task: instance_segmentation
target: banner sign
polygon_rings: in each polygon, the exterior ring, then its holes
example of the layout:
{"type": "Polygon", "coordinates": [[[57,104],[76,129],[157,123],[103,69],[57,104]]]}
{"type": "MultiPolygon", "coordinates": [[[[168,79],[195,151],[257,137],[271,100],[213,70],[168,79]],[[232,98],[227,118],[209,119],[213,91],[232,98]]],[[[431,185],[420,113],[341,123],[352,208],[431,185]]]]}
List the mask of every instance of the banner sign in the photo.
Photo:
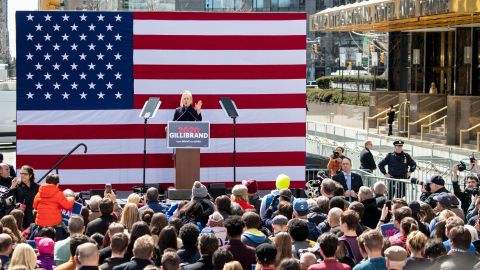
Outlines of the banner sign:
{"type": "Polygon", "coordinates": [[[183,121],[168,121],[167,144],[167,148],[209,148],[210,136],[210,122],[183,121]]]}
{"type": "Polygon", "coordinates": [[[393,223],[388,223],[380,226],[380,228],[381,232],[384,237],[389,237],[394,235],[399,232],[398,229],[396,229],[393,223]]]}
{"type": "Polygon", "coordinates": [[[71,210],[62,209],[61,211],[62,215],[62,221],[64,224],[64,225],[68,226],[68,222],[71,216],[74,215],[80,215],[81,213],[82,208],[82,204],[77,202],[75,202],[71,210]]]}

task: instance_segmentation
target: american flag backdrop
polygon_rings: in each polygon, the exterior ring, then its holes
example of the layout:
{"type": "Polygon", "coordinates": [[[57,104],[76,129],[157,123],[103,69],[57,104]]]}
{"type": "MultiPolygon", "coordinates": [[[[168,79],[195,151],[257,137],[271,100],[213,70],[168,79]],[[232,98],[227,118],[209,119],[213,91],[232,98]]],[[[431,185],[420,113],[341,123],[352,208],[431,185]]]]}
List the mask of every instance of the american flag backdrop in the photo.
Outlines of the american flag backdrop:
{"type": "Polygon", "coordinates": [[[237,104],[240,116],[237,120],[237,180],[256,178],[261,188],[274,188],[273,182],[278,174],[285,173],[294,181],[292,186],[303,187],[305,176],[305,127],[306,13],[204,13],[182,12],[153,13],[141,12],[16,12],[17,52],[17,165],[30,164],[36,171],[36,176],[41,176],[75,145],[82,142],[88,145],[88,153],[84,154],[79,150],[59,167],[61,182],[69,186],[82,184],[86,188],[100,187],[109,181],[117,189],[125,189],[142,182],[143,154],[143,120],[137,116],[148,97],[160,97],[162,104],[156,118],[149,120],[147,139],[147,183],[174,183],[175,173],[171,149],[166,149],[165,130],[166,123],[173,118],[174,109],[179,106],[181,94],[186,89],[193,93],[194,101],[203,100],[202,119],[211,122],[211,148],[201,150],[201,182],[233,182],[233,126],[220,107],[219,97],[230,96],[237,104]]]}

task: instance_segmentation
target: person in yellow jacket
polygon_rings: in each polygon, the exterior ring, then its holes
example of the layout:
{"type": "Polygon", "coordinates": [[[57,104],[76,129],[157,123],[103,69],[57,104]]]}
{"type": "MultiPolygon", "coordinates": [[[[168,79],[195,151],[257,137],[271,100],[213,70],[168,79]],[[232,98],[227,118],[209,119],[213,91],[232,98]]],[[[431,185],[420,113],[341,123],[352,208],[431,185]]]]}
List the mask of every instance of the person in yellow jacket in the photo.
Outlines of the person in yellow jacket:
{"type": "Polygon", "coordinates": [[[62,224],[62,209],[70,210],[74,204],[74,197],[66,197],[62,191],[58,188],[59,182],[59,176],[56,174],[49,174],[46,178],[46,184],[40,185],[39,191],[36,195],[34,199],[33,207],[37,212],[35,223],[39,226],[43,227],[56,226],[62,224]]]}

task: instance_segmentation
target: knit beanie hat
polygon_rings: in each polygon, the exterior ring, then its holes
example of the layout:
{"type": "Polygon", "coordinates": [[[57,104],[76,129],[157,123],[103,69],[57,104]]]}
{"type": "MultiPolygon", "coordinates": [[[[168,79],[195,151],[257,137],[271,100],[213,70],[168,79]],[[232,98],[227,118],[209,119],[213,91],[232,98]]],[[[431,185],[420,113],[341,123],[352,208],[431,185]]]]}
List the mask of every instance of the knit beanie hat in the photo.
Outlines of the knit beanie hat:
{"type": "Polygon", "coordinates": [[[192,189],[192,196],[195,198],[204,198],[208,196],[208,192],[207,188],[203,184],[198,181],[195,181],[193,186],[192,189]]]}
{"type": "Polygon", "coordinates": [[[33,240],[35,240],[35,243],[40,254],[54,254],[54,249],[55,243],[51,238],[45,237],[37,237],[33,240]]]}
{"type": "Polygon", "coordinates": [[[224,219],[222,215],[218,212],[214,212],[211,216],[210,214],[207,224],[208,227],[223,227],[224,225],[224,219]]]}
{"type": "Polygon", "coordinates": [[[254,179],[249,179],[251,180],[244,180],[243,179],[242,184],[246,186],[248,190],[248,193],[251,194],[257,193],[258,188],[257,183],[258,182],[254,179]]]}

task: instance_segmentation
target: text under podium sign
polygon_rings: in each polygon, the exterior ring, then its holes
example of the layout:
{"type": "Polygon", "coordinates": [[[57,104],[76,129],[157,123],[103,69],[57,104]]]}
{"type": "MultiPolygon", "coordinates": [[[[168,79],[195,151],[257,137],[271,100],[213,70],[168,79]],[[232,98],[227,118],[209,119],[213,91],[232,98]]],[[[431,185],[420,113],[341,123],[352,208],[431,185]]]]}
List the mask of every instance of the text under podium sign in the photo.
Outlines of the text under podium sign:
{"type": "Polygon", "coordinates": [[[209,148],[210,144],[210,122],[186,121],[168,121],[167,148],[209,148]]]}

